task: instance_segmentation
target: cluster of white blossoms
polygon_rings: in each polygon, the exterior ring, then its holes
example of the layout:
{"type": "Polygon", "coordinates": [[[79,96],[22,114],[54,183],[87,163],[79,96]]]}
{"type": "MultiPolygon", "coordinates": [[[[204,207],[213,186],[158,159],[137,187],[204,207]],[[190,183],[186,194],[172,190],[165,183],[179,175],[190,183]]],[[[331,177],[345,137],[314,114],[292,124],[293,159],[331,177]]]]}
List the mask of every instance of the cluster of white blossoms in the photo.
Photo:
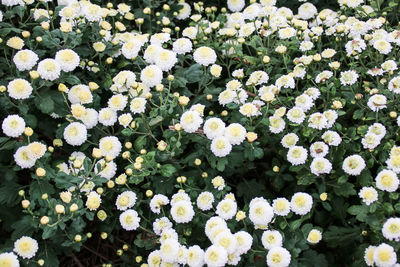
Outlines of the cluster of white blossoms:
{"type": "Polygon", "coordinates": [[[38,243],[35,239],[32,238],[27,236],[22,236],[14,242],[14,245],[13,252],[6,252],[0,253],[0,266],[11,267],[19,267],[20,263],[17,256],[21,257],[21,259],[32,259],[36,254],[39,248],[38,243]],[[13,254],[14,251],[17,255],[13,254]]]}

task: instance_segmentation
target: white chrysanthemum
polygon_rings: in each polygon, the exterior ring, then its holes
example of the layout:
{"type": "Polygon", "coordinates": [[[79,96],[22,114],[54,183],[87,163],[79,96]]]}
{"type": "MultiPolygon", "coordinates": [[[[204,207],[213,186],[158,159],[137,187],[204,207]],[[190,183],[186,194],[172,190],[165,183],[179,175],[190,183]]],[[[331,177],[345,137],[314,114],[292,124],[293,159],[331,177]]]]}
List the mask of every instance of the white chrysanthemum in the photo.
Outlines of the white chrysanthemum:
{"type": "Polygon", "coordinates": [[[400,76],[398,76],[393,78],[389,81],[388,88],[389,90],[396,94],[400,94],[400,76]]]}
{"type": "Polygon", "coordinates": [[[237,97],[237,93],[235,91],[228,89],[226,89],[219,94],[218,99],[220,105],[225,106],[225,105],[230,103],[234,101],[235,97],[237,97]]]}
{"type": "Polygon", "coordinates": [[[337,132],[328,130],[322,136],[322,140],[323,138],[324,142],[331,146],[338,146],[341,142],[342,140],[340,136],[337,132]]]}
{"type": "Polygon", "coordinates": [[[121,114],[118,118],[118,121],[120,125],[121,125],[125,128],[129,126],[128,125],[132,122],[133,118],[131,114],[129,113],[123,113],[125,114],[121,114]]]}
{"type": "Polygon", "coordinates": [[[245,5],[245,1],[243,0],[228,0],[227,3],[228,8],[233,12],[237,12],[241,11],[244,7],[245,5]]]}
{"type": "Polygon", "coordinates": [[[329,109],[324,112],[323,115],[327,120],[327,124],[326,124],[325,128],[331,128],[334,124],[335,123],[337,118],[338,118],[338,114],[337,111],[329,109]]]}
{"type": "Polygon", "coordinates": [[[386,163],[389,169],[393,170],[396,173],[400,173],[400,156],[398,155],[392,155],[387,159],[386,163]]]}
{"type": "Polygon", "coordinates": [[[269,130],[273,133],[277,134],[283,131],[286,125],[285,121],[279,116],[275,115],[269,117],[269,130]]]}
{"type": "Polygon", "coordinates": [[[98,121],[98,112],[94,109],[90,108],[86,108],[83,114],[80,118],[81,121],[83,122],[87,129],[91,129],[97,125],[98,121]]]}
{"type": "Polygon", "coordinates": [[[150,267],[160,267],[162,262],[161,256],[161,252],[158,250],[154,250],[156,251],[152,251],[148,256],[147,262],[149,266],[150,267]]]}
{"type": "Polygon", "coordinates": [[[145,112],[147,100],[145,98],[139,97],[135,97],[137,98],[132,99],[130,103],[130,109],[133,114],[138,114],[143,113],[145,112]]]}
{"type": "Polygon", "coordinates": [[[218,157],[224,157],[230,153],[232,149],[232,145],[231,144],[227,138],[223,136],[218,136],[212,140],[210,148],[214,155],[218,157]]]}
{"type": "Polygon", "coordinates": [[[244,231],[240,231],[234,234],[234,235],[237,241],[236,253],[237,253],[240,255],[247,253],[251,248],[253,242],[253,238],[248,232],[244,231]]]}
{"type": "Polygon", "coordinates": [[[393,241],[393,240],[397,242],[400,240],[400,218],[389,218],[383,225],[382,229],[382,233],[385,238],[391,241],[393,241]]]}
{"type": "Polygon", "coordinates": [[[132,207],[135,205],[137,198],[136,193],[135,193],[132,191],[124,191],[123,193],[119,194],[116,200],[116,205],[117,209],[122,211],[132,207]]]}
{"type": "Polygon", "coordinates": [[[193,59],[194,59],[196,63],[206,66],[213,64],[214,64],[217,58],[217,56],[215,52],[212,48],[204,46],[201,47],[196,49],[194,53],[193,54],[193,59]]]}
{"type": "Polygon", "coordinates": [[[299,137],[294,133],[289,133],[284,136],[281,141],[282,146],[286,148],[291,148],[289,147],[295,146],[299,139],[299,137]]]}
{"type": "Polygon", "coordinates": [[[162,206],[164,206],[168,204],[169,203],[169,199],[165,196],[160,194],[155,194],[157,195],[154,195],[150,202],[150,207],[152,212],[155,213],[159,214],[162,206]]]}
{"type": "Polygon", "coordinates": [[[291,209],[295,214],[300,215],[304,215],[310,212],[312,208],[313,202],[312,196],[306,193],[300,192],[298,192],[293,195],[290,203],[291,209]]]}
{"type": "Polygon", "coordinates": [[[308,154],[307,150],[301,146],[294,146],[290,147],[288,152],[287,155],[287,160],[293,165],[298,165],[303,164],[306,162],[308,154]]]}
{"type": "Polygon", "coordinates": [[[226,127],[225,130],[224,135],[229,141],[232,145],[238,145],[242,143],[245,140],[246,136],[246,130],[241,124],[237,123],[233,123],[226,127]]]}
{"type": "Polygon", "coordinates": [[[122,54],[125,58],[130,60],[135,58],[137,57],[139,52],[142,45],[142,43],[136,39],[130,39],[130,40],[126,42],[122,45],[121,52],[122,54]]]}
{"type": "Polygon", "coordinates": [[[360,191],[358,195],[367,206],[368,206],[374,202],[378,200],[378,192],[374,189],[376,188],[370,187],[363,187],[360,191]]]}
{"type": "Polygon", "coordinates": [[[182,36],[186,37],[193,40],[194,39],[196,38],[198,31],[199,30],[195,27],[191,26],[190,27],[186,27],[182,32],[182,36]]]}
{"type": "Polygon", "coordinates": [[[59,78],[61,70],[60,64],[55,60],[50,58],[48,58],[39,62],[37,70],[41,78],[47,80],[52,81],[58,78],[59,78]]]}
{"type": "Polygon", "coordinates": [[[162,260],[168,262],[172,263],[178,260],[178,255],[180,246],[179,242],[175,239],[173,238],[169,238],[165,240],[164,240],[161,245],[160,248],[161,256],[162,260]]]}
{"type": "Polygon", "coordinates": [[[221,119],[217,118],[210,118],[205,121],[203,128],[204,134],[206,134],[207,138],[211,140],[216,137],[219,136],[223,135],[225,130],[225,124],[221,119]]]}
{"type": "Polygon", "coordinates": [[[171,221],[166,217],[161,217],[163,218],[157,218],[153,223],[153,230],[157,235],[161,235],[161,234],[164,230],[171,229],[173,225],[171,221]]]}
{"type": "Polygon", "coordinates": [[[172,205],[171,211],[171,215],[175,222],[180,223],[185,223],[190,222],[193,218],[195,213],[194,212],[192,205],[190,201],[180,201],[172,205]]]}
{"type": "Polygon", "coordinates": [[[176,231],[172,228],[168,228],[170,229],[164,229],[161,234],[160,239],[159,238],[160,243],[162,243],[166,240],[170,238],[172,238],[178,240],[178,235],[176,231]]]}
{"type": "Polygon", "coordinates": [[[119,216],[120,225],[121,223],[122,228],[128,231],[135,230],[139,227],[139,222],[140,224],[141,219],[136,211],[131,209],[129,209],[125,211],[119,216]]]}
{"type": "Polygon", "coordinates": [[[319,243],[322,238],[322,232],[317,229],[312,229],[309,233],[307,237],[307,241],[312,244],[316,244],[319,243]]]}
{"type": "Polygon", "coordinates": [[[26,124],[25,123],[24,119],[17,115],[8,115],[3,121],[2,125],[2,129],[4,134],[10,137],[18,137],[24,132],[26,124]]]}
{"type": "Polygon", "coordinates": [[[309,19],[313,18],[318,12],[317,8],[312,4],[310,3],[305,3],[301,5],[300,6],[298,9],[298,15],[300,19],[308,20],[309,19]]]}
{"type": "Polygon", "coordinates": [[[173,44],[173,51],[178,54],[184,54],[189,52],[192,51],[192,43],[190,39],[186,38],[178,38],[173,44]]]}
{"type": "Polygon", "coordinates": [[[99,146],[100,150],[102,151],[102,155],[105,156],[110,156],[114,158],[115,158],[120,154],[122,147],[121,143],[116,136],[108,136],[100,139],[99,146]]]}
{"type": "Polygon", "coordinates": [[[117,167],[116,163],[112,161],[107,162],[103,159],[101,159],[96,165],[95,169],[95,173],[102,177],[107,179],[109,180],[113,178],[116,175],[117,167]],[[98,165],[100,165],[100,168],[98,168],[98,165]]]}
{"type": "Polygon", "coordinates": [[[272,207],[275,214],[279,216],[285,216],[289,214],[291,210],[290,207],[290,202],[285,198],[278,198],[274,200],[273,199],[272,207]]]}
{"type": "Polygon", "coordinates": [[[318,176],[322,174],[328,174],[331,172],[332,168],[332,163],[328,160],[324,158],[318,157],[319,158],[314,158],[310,166],[311,172],[312,173],[318,176]]]}
{"type": "Polygon", "coordinates": [[[30,259],[34,257],[38,249],[38,242],[34,239],[25,235],[14,242],[14,250],[12,250],[21,257],[25,259],[30,259]]]}
{"type": "Polygon", "coordinates": [[[172,195],[170,203],[172,205],[180,201],[189,201],[190,203],[191,199],[190,197],[187,193],[183,192],[179,192],[172,195]]]}
{"type": "Polygon", "coordinates": [[[342,167],[345,172],[350,175],[355,175],[353,176],[359,175],[366,166],[364,159],[360,156],[356,154],[346,157],[343,163],[342,167]]]}
{"type": "Polygon", "coordinates": [[[29,150],[27,146],[23,146],[19,148],[18,148],[16,152],[14,154],[14,159],[17,165],[22,168],[30,168],[34,166],[36,161],[35,159],[30,156],[30,154],[29,150]]]}
{"type": "Polygon", "coordinates": [[[117,113],[114,109],[108,108],[102,108],[99,112],[98,117],[98,121],[102,124],[106,126],[111,126],[115,124],[117,120],[117,113]]]}
{"type": "Polygon", "coordinates": [[[9,82],[8,86],[7,87],[7,93],[8,91],[10,97],[16,99],[28,99],[31,94],[33,89],[30,83],[24,79],[17,78],[9,82]]]}
{"type": "Polygon", "coordinates": [[[295,82],[292,76],[288,75],[284,75],[282,76],[276,80],[275,84],[280,90],[283,86],[283,88],[295,88],[295,82]]]}
{"type": "Polygon", "coordinates": [[[107,103],[109,108],[114,109],[112,110],[120,111],[124,109],[126,107],[128,99],[127,96],[125,96],[121,94],[118,94],[114,95],[109,99],[107,103]]]}
{"type": "Polygon", "coordinates": [[[156,86],[156,85],[161,83],[162,81],[163,75],[162,71],[158,66],[154,65],[149,65],[141,71],[141,75],[140,78],[141,80],[146,86],[151,87],[156,86]]]}
{"type": "Polygon", "coordinates": [[[329,150],[329,146],[324,143],[319,141],[318,142],[314,142],[310,147],[310,154],[313,158],[324,157],[328,154],[329,150]]]}
{"type": "Polygon", "coordinates": [[[375,94],[369,98],[367,104],[370,109],[375,112],[376,112],[382,109],[386,108],[387,98],[383,95],[379,94],[375,94]]]}
{"type": "Polygon", "coordinates": [[[229,254],[231,254],[235,252],[237,245],[237,240],[233,234],[231,233],[229,229],[227,229],[217,234],[213,240],[213,244],[216,245],[223,247],[228,253],[229,254]]]}
{"type": "Polygon", "coordinates": [[[304,120],[306,116],[302,109],[298,107],[294,107],[288,111],[286,115],[289,121],[293,122],[294,123],[301,124],[304,120]]]}
{"type": "Polygon", "coordinates": [[[261,237],[262,245],[263,243],[264,248],[268,250],[272,249],[274,247],[281,247],[283,242],[283,240],[282,236],[279,231],[273,230],[266,230],[268,231],[264,231],[261,237]]]}
{"type": "Polygon", "coordinates": [[[383,170],[378,173],[378,174],[375,179],[376,185],[377,188],[381,190],[389,192],[393,192],[397,190],[399,185],[399,180],[395,172],[391,170],[383,170]]]}
{"type": "Polygon", "coordinates": [[[386,55],[390,53],[392,49],[392,48],[391,44],[387,41],[383,39],[381,39],[373,42],[373,46],[377,51],[378,49],[379,53],[386,55]]]}
{"type": "Polygon", "coordinates": [[[180,123],[184,131],[188,132],[189,133],[193,133],[198,130],[198,129],[201,125],[203,121],[202,117],[200,115],[197,111],[190,111],[190,110],[183,113],[180,119],[180,123]]]}
{"type": "Polygon", "coordinates": [[[279,39],[283,40],[284,39],[288,39],[295,36],[296,34],[296,30],[294,28],[290,27],[286,27],[279,29],[278,32],[279,39]]]}
{"type": "Polygon", "coordinates": [[[376,246],[369,245],[365,250],[364,255],[364,259],[367,266],[374,266],[374,259],[373,259],[375,248],[376,250],[376,246]]]}
{"type": "Polygon", "coordinates": [[[216,208],[216,214],[220,217],[226,220],[228,220],[234,217],[237,211],[237,202],[231,199],[227,198],[219,202],[216,208]]]}
{"type": "Polygon", "coordinates": [[[32,142],[26,147],[28,147],[29,153],[29,157],[30,157],[36,160],[40,158],[45,154],[46,150],[46,145],[43,144],[39,142],[32,142]]]}
{"type": "Polygon", "coordinates": [[[89,86],[81,84],[80,84],[73,86],[68,92],[68,99],[71,103],[72,104],[78,104],[76,103],[84,104],[88,104],[92,102],[93,101],[93,97],[90,90],[89,86]]]}
{"type": "Polygon", "coordinates": [[[155,64],[163,71],[168,71],[172,69],[172,68],[178,61],[177,57],[175,52],[166,49],[162,49],[158,55],[155,59],[155,64]]]}
{"type": "Polygon", "coordinates": [[[373,133],[368,133],[362,138],[361,142],[363,146],[364,149],[373,149],[377,147],[380,143],[381,139],[376,135],[373,133]]]}
{"type": "Polygon", "coordinates": [[[342,85],[352,85],[356,83],[359,76],[356,71],[352,70],[347,71],[341,72],[340,76],[340,80],[342,85]]]}
{"type": "Polygon", "coordinates": [[[177,14],[176,18],[180,20],[181,20],[185,19],[190,16],[191,12],[191,8],[189,4],[184,2],[179,3],[179,5],[183,7],[179,10],[178,16],[177,14]]]}
{"type": "Polygon", "coordinates": [[[149,45],[146,49],[144,53],[143,57],[147,63],[152,64],[154,64],[156,59],[161,51],[163,50],[161,46],[157,45],[153,44],[155,45],[149,45]]]}
{"type": "Polygon", "coordinates": [[[228,254],[226,250],[223,247],[215,245],[211,245],[205,252],[204,257],[205,263],[206,263],[208,267],[220,267],[225,266],[228,260],[228,254]]]}
{"type": "Polygon", "coordinates": [[[112,85],[110,89],[114,91],[116,91],[120,93],[125,92],[132,88],[133,83],[136,81],[136,75],[131,71],[129,71],[125,70],[118,73],[112,80],[114,84],[112,85]]]}
{"type": "Polygon", "coordinates": [[[205,233],[208,238],[211,239],[212,235],[212,231],[216,228],[220,227],[223,229],[227,229],[227,224],[225,220],[217,216],[214,216],[207,220],[205,227],[205,233]]]}
{"type": "Polygon", "coordinates": [[[191,267],[202,267],[204,264],[204,252],[198,245],[194,245],[194,246],[189,247],[187,251],[187,258],[186,258],[188,266],[191,267]]]}
{"type": "Polygon", "coordinates": [[[288,250],[282,247],[273,247],[272,249],[268,251],[267,256],[267,265],[270,267],[288,267],[291,261],[291,255],[288,250]]]}
{"type": "Polygon", "coordinates": [[[264,228],[268,226],[268,225],[271,221],[274,215],[273,209],[272,208],[268,202],[263,198],[256,198],[252,199],[249,205],[249,217],[250,219],[256,227],[257,228],[264,228]]]}
{"type": "Polygon", "coordinates": [[[24,49],[26,50],[21,50],[17,52],[13,58],[13,61],[19,71],[31,70],[36,64],[39,59],[38,55],[34,52],[28,49],[24,49]]]}
{"type": "Polygon", "coordinates": [[[376,247],[374,251],[373,258],[375,264],[379,267],[388,267],[392,266],[396,263],[397,259],[397,256],[395,251],[393,247],[385,243],[382,243],[382,244],[376,247]]]}
{"type": "Polygon", "coordinates": [[[325,82],[325,81],[329,79],[333,76],[333,72],[329,71],[324,71],[320,73],[316,76],[315,81],[317,83],[325,82]]]}
{"type": "Polygon", "coordinates": [[[196,201],[197,205],[197,206],[200,210],[205,211],[212,209],[214,200],[214,195],[210,192],[207,191],[203,192],[198,196],[196,201]]]}
{"type": "Polygon", "coordinates": [[[239,112],[243,115],[247,117],[258,116],[263,114],[259,111],[259,110],[255,104],[251,103],[246,103],[240,107],[239,112]]]}
{"type": "Polygon", "coordinates": [[[297,97],[296,96],[295,102],[295,106],[300,108],[305,112],[306,112],[314,105],[313,98],[307,94],[303,94],[297,97]]]}
{"type": "Polygon", "coordinates": [[[0,254],[0,266],[9,267],[20,267],[20,264],[17,257],[14,253],[10,252],[5,252],[0,254]]]}
{"type": "Polygon", "coordinates": [[[322,114],[318,112],[311,114],[308,120],[308,126],[315,129],[322,130],[322,129],[327,127],[328,125],[328,121],[326,117],[322,114]]]}
{"type": "Polygon", "coordinates": [[[269,77],[267,73],[263,71],[256,71],[252,72],[249,78],[246,83],[246,85],[250,85],[254,86],[255,85],[259,85],[267,83],[269,79],[269,77]]]}
{"type": "Polygon", "coordinates": [[[85,125],[81,123],[77,122],[71,122],[64,130],[63,136],[67,143],[73,146],[78,146],[83,144],[87,139],[87,129],[85,125]]]}
{"type": "Polygon", "coordinates": [[[80,62],[80,58],[78,54],[72,50],[70,49],[62,49],[64,50],[60,50],[56,53],[55,58],[56,62],[60,65],[61,70],[65,72],[70,72],[74,70],[79,64],[80,62]]]}

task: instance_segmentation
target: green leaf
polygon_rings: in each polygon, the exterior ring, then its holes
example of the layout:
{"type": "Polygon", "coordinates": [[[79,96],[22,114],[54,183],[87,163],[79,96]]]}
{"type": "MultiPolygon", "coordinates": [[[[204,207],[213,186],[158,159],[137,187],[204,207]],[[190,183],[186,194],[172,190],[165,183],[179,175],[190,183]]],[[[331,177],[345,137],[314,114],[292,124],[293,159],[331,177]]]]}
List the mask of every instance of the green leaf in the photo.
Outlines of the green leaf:
{"type": "Polygon", "coordinates": [[[161,166],[161,175],[165,177],[171,177],[177,170],[174,166],[170,164],[166,164],[166,165],[161,166]]]}
{"type": "Polygon", "coordinates": [[[69,75],[65,77],[64,78],[63,80],[67,83],[71,85],[73,85],[80,84],[81,82],[79,78],[77,76],[73,75],[69,75]]]}
{"type": "Polygon", "coordinates": [[[163,121],[163,117],[162,116],[158,116],[150,120],[149,125],[149,126],[153,126],[163,121]]]}
{"type": "Polygon", "coordinates": [[[55,107],[54,102],[50,96],[48,94],[47,96],[40,98],[42,97],[36,97],[34,100],[35,104],[39,110],[46,114],[51,114],[54,110],[55,107]]]}
{"type": "Polygon", "coordinates": [[[185,70],[184,75],[185,79],[189,82],[187,83],[194,83],[199,81],[203,78],[203,72],[201,68],[201,65],[197,64],[195,64],[191,66],[186,70],[185,70]]]}

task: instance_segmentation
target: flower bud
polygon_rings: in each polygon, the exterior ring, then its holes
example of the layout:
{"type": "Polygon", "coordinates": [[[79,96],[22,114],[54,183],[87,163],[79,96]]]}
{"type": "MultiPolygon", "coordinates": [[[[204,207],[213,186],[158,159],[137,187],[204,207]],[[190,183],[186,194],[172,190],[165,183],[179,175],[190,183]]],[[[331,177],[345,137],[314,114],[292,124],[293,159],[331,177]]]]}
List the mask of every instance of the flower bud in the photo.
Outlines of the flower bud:
{"type": "Polygon", "coordinates": [[[49,217],[45,216],[43,216],[42,218],[41,216],[40,222],[43,226],[44,225],[48,224],[50,220],[49,217]]]}
{"type": "Polygon", "coordinates": [[[29,208],[30,204],[30,201],[28,200],[22,200],[21,203],[22,207],[25,209],[29,208]]]}
{"type": "Polygon", "coordinates": [[[65,207],[63,205],[59,204],[55,206],[55,210],[57,214],[61,214],[65,213],[65,207]]]}
{"type": "Polygon", "coordinates": [[[75,203],[71,205],[69,209],[71,213],[72,211],[72,213],[78,210],[78,205],[75,203]]]}
{"type": "Polygon", "coordinates": [[[47,174],[46,173],[45,169],[39,167],[39,168],[36,169],[36,175],[39,177],[43,177],[47,174]]]}

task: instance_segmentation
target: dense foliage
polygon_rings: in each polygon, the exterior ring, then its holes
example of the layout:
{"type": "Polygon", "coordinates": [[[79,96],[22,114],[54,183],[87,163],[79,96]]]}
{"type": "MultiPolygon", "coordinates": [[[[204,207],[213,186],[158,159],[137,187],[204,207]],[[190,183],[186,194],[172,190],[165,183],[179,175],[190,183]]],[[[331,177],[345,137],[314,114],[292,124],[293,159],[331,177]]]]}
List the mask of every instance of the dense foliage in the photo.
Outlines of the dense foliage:
{"type": "Polygon", "coordinates": [[[2,133],[0,144],[0,267],[29,266],[96,266],[100,265],[129,266],[290,266],[396,266],[400,235],[399,199],[400,147],[398,107],[400,95],[398,1],[374,1],[352,0],[299,2],[266,0],[254,1],[235,0],[221,1],[113,1],[41,0],[0,0],[0,104],[2,133]]]}

